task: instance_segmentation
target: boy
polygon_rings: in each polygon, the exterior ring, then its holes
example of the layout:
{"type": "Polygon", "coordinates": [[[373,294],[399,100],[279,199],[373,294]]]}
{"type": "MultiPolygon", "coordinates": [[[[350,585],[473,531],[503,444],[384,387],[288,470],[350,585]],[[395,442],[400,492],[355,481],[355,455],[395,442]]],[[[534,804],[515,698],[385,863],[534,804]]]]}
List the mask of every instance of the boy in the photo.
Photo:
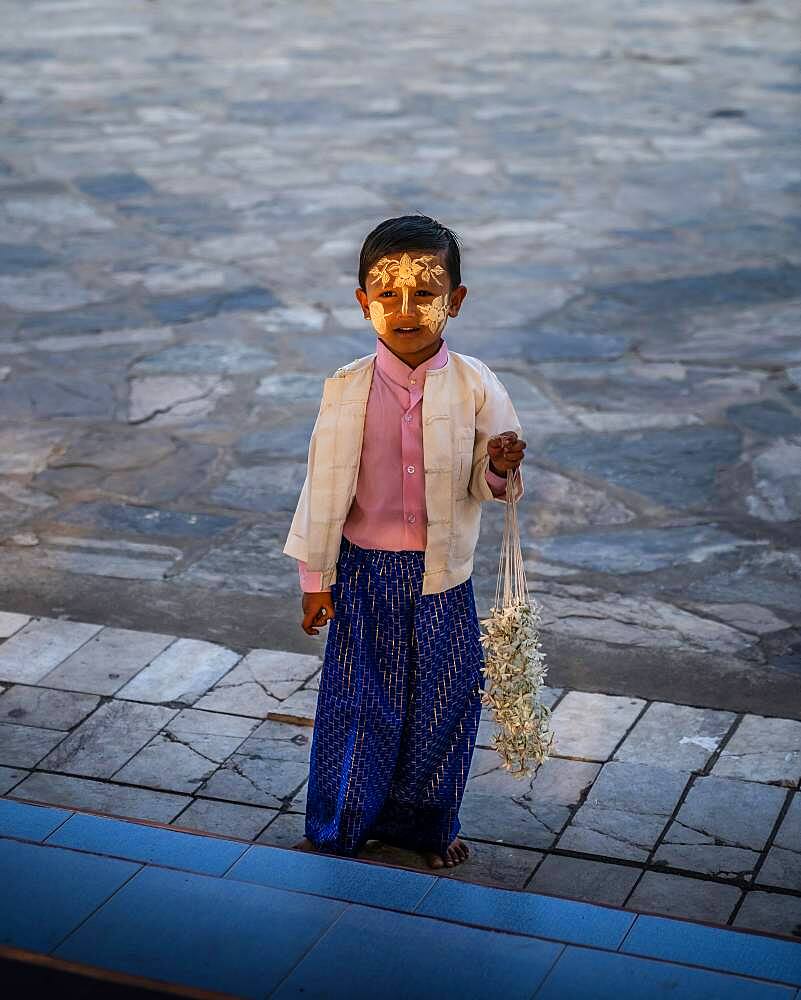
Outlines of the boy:
{"type": "Polygon", "coordinates": [[[471,577],[483,501],[506,499],[507,478],[522,497],[520,466],[526,446],[514,408],[503,385],[483,361],[448,350],[442,334],[448,318],[457,316],[468,289],[461,283],[459,245],[453,232],[426,216],[406,216],[381,222],[367,237],[361,251],[357,300],[377,333],[376,351],[337,370],[325,383],[319,414],[311,435],[307,473],[283,553],[298,559],[305,632],[317,635],[319,626],[329,623],[311,751],[305,834],[295,848],[355,856],[370,838],[418,850],[433,868],[458,864],[469,856],[457,820],[480,718],[484,660],[471,577]]]}

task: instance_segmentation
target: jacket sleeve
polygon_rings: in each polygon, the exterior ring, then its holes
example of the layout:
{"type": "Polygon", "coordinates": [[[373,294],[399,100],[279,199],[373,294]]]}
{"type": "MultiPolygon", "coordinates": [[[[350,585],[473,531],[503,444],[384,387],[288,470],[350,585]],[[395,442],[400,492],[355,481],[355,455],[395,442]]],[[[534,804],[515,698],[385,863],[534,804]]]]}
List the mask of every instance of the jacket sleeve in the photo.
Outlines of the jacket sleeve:
{"type": "MultiPolygon", "coordinates": [[[[470,494],[480,502],[495,500],[499,502],[506,502],[506,492],[496,496],[488,482],[489,456],[487,450],[487,443],[490,438],[504,431],[514,430],[522,438],[522,428],[513,404],[506,389],[496,375],[488,367],[484,366],[484,399],[476,412],[475,435],[472,470],[468,489],[470,494]]],[[[514,479],[516,491],[515,497],[518,501],[524,494],[522,462],[514,479]]]]}
{"type": "Polygon", "coordinates": [[[306,562],[298,559],[298,567],[301,590],[304,592],[311,592],[315,593],[330,592],[331,588],[323,588],[321,585],[321,577],[322,575],[320,571],[310,571],[307,567],[306,562]]]}
{"type": "Polygon", "coordinates": [[[288,535],[282,553],[304,562],[308,559],[308,520],[309,514],[308,495],[311,472],[314,466],[316,450],[316,432],[323,409],[322,398],[317,417],[311,433],[308,454],[306,475],[291,523],[288,535]]]}

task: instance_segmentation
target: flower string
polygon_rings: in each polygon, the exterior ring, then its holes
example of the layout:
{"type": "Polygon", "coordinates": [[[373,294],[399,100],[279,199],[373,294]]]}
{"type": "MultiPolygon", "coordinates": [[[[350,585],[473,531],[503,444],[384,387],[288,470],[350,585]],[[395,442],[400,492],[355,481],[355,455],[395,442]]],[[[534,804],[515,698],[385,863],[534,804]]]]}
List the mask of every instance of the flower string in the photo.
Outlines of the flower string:
{"type": "Polygon", "coordinates": [[[555,738],[550,726],[551,711],[541,700],[541,691],[547,671],[540,643],[541,618],[539,608],[529,592],[522,555],[517,514],[516,479],[519,467],[509,474],[506,495],[504,529],[495,599],[489,618],[480,621],[485,630],[480,639],[485,651],[484,675],[487,683],[481,702],[492,709],[493,719],[499,728],[492,745],[502,758],[502,766],[516,778],[530,778],[535,768],[548,759],[555,738]]]}

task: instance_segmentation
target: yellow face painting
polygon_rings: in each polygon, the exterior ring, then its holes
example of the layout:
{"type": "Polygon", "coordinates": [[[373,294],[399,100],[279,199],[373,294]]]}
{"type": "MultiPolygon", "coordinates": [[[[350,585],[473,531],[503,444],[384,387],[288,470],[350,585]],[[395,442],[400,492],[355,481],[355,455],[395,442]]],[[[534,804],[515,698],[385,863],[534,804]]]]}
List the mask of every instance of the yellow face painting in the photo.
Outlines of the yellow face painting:
{"type": "Polygon", "coordinates": [[[449,296],[444,293],[421,301],[415,300],[414,305],[410,307],[409,289],[418,289],[418,277],[422,286],[433,285],[442,286],[441,276],[446,272],[433,254],[413,258],[404,252],[399,260],[383,256],[368,273],[376,282],[380,281],[382,289],[389,287],[402,293],[399,304],[397,295],[390,297],[385,301],[374,299],[369,306],[370,318],[379,336],[385,336],[393,314],[399,317],[412,317],[412,324],[428,327],[432,335],[439,335],[447,322],[449,296]]]}

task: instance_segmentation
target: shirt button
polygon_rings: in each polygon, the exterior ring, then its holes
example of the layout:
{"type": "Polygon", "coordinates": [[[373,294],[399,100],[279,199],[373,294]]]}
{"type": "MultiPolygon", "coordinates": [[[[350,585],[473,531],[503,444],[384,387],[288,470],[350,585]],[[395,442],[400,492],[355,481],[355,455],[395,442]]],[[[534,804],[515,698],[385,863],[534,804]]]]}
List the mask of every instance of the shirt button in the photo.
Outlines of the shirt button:
{"type": "Polygon", "coordinates": [[[415,385],[417,380],[414,378],[410,378],[410,384],[415,385]]]}
{"type": "Polygon", "coordinates": [[[412,420],[412,415],[410,414],[405,414],[403,420],[408,423],[412,420]]]}
{"type": "Polygon", "coordinates": [[[415,467],[414,465],[410,465],[408,466],[407,467],[407,472],[411,474],[415,473],[415,467]]]}
{"type": "Polygon", "coordinates": [[[417,520],[416,519],[415,515],[412,513],[413,514],[409,514],[407,519],[409,523],[413,523],[417,520]]]}

